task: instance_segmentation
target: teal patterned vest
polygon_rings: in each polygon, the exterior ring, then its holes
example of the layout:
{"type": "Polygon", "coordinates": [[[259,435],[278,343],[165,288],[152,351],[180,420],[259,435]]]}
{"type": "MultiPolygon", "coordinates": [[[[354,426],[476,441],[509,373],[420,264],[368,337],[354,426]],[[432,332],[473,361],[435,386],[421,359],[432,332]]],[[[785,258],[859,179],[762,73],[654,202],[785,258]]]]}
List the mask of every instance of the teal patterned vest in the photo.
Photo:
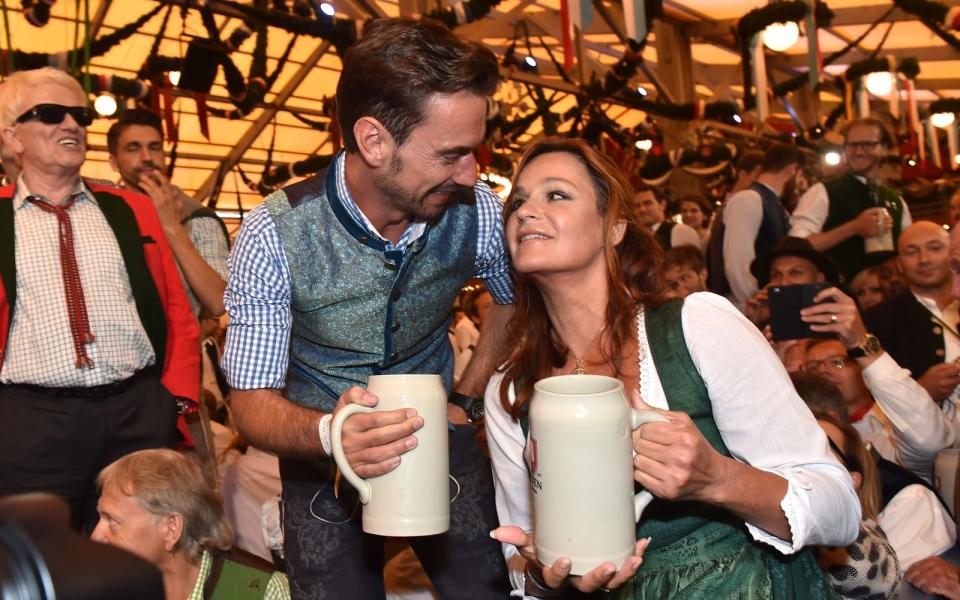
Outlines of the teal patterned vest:
{"type": "Polygon", "coordinates": [[[472,196],[454,204],[403,252],[395,250],[386,251],[383,242],[371,235],[352,219],[336,193],[335,166],[322,173],[272,194],[264,200],[277,226],[291,274],[291,309],[293,318],[286,396],[296,404],[331,412],[340,394],[353,385],[365,386],[368,375],[398,373],[441,373],[448,391],[452,384],[453,357],[447,333],[452,305],[463,283],[473,275],[477,248],[477,210],[472,196]]]}
{"type": "MultiPolygon", "coordinates": [[[[864,210],[877,206],[870,197],[870,188],[850,173],[824,183],[829,199],[829,211],[822,230],[827,231],[835,228],[859,216],[864,210]]],[[[856,274],[868,267],[879,263],[893,255],[896,252],[872,254],[867,254],[864,249],[864,240],[861,236],[855,235],[825,252],[834,262],[848,285],[856,274]]],[[[879,201],[879,205],[887,209],[893,220],[893,231],[894,249],[900,234],[903,211],[903,203],[894,191],[879,185],[875,190],[879,201]]]]}

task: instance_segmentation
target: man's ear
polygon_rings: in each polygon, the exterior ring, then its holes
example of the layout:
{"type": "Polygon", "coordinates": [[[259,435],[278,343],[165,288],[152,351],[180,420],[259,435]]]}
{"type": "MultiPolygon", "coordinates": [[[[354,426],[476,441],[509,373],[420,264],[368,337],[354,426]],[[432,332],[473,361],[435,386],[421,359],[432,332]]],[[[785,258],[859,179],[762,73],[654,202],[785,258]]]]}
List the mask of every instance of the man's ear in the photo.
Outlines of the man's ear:
{"type": "Polygon", "coordinates": [[[108,154],[108,158],[110,166],[112,167],[113,171],[119,173],[119,168],[116,159],[112,154],[108,154]]]}
{"type": "Polygon", "coordinates": [[[177,513],[173,513],[162,517],[159,525],[166,552],[172,552],[183,535],[184,531],[184,521],[183,516],[177,513]]]}
{"type": "Polygon", "coordinates": [[[353,130],[359,153],[364,161],[372,168],[379,168],[385,165],[389,165],[396,148],[393,138],[380,121],[372,117],[361,117],[354,123],[353,130]]]}
{"type": "Polygon", "coordinates": [[[610,234],[610,242],[612,246],[616,246],[621,243],[625,235],[627,227],[627,222],[624,220],[620,220],[613,228],[610,234]]]}
{"type": "Polygon", "coordinates": [[[5,127],[0,130],[0,136],[2,136],[3,144],[13,150],[15,154],[20,155],[23,151],[23,147],[16,129],[12,127],[5,127]]]}

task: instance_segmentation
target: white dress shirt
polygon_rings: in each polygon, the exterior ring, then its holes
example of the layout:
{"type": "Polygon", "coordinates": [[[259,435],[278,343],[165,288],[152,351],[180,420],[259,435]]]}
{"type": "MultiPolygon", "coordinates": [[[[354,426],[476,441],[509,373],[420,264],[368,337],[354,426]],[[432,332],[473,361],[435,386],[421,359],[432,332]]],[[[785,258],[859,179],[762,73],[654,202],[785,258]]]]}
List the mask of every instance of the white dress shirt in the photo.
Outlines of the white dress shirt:
{"type": "MultiPolygon", "coordinates": [[[[899,464],[928,481],[932,478],[933,460],[941,449],[953,447],[958,437],[953,423],[933,401],[928,392],[912,378],[909,371],[900,367],[889,354],[885,352],[862,371],[863,378],[876,403],[871,410],[880,409],[886,425],[884,430],[890,437],[888,445],[876,440],[876,436],[864,437],[864,441],[871,441],[883,457],[899,464]]],[[[854,425],[863,436],[864,421],[873,418],[869,412],[866,418],[854,425]]]]}
{"type": "Polygon", "coordinates": [[[77,368],[62,274],[57,216],[44,211],[27,199],[31,194],[21,174],[13,200],[17,296],[5,359],[0,371],[0,384],[19,383],[50,387],[91,387],[126,379],[155,361],[154,350],[139,317],[126,268],[116,237],[92,194],[79,177],[75,193],[81,194],[68,210],[71,221],[76,258],[91,330],[96,340],[85,345],[94,368],[77,368]]]}
{"type": "MultiPolygon", "coordinates": [[[[671,240],[670,238],[671,247],[676,247],[682,245],[690,245],[700,249],[701,247],[701,240],[699,235],[696,230],[689,226],[682,223],[675,223],[671,231],[671,240]]],[[[654,234],[664,222],[660,222],[652,227],[654,234]]]]}
{"type": "Polygon", "coordinates": [[[763,202],[760,193],[750,187],[731,196],[723,210],[723,217],[725,229],[723,243],[723,255],[725,272],[735,306],[742,311],[746,303],[758,290],[757,279],[750,273],[750,265],[756,257],[755,244],[763,219],[763,202]]]}
{"type": "MultiPolygon", "coordinates": [[[[817,183],[809,188],[800,198],[797,207],[791,216],[790,225],[790,236],[806,238],[814,234],[821,233],[829,212],[829,197],[825,185],[821,183],[817,183]]],[[[901,221],[901,231],[913,223],[908,205],[900,198],[900,202],[903,210],[901,221]]],[[[857,176],[861,181],[866,182],[865,178],[857,176]]]]}
{"type": "MultiPolygon", "coordinates": [[[[722,439],[734,459],[783,477],[789,484],[781,505],[790,526],[792,539],[780,539],[747,522],[751,537],[770,545],[788,555],[807,545],[847,545],[856,537],[861,516],[860,505],[848,473],[833,456],[824,433],[794,389],[785,369],[761,333],[724,298],[710,293],[694,293],[686,298],[681,315],[687,348],[710,393],[713,414],[722,439]],[[744,372],[745,357],[749,357],[749,371],[744,372]]],[[[499,523],[533,531],[533,519],[527,469],[523,457],[525,439],[521,428],[502,407],[498,392],[503,373],[497,373],[489,382],[485,395],[487,436],[492,460],[499,523]]],[[[644,318],[639,318],[641,393],[647,404],[667,410],[666,397],[650,353],[644,318]]],[[[523,596],[525,561],[512,545],[504,545],[514,596],[523,596]]],[[[508,397],[514,401],[512,385],[508,397]]]]}
{"type": "Polygon", "coordinates": [[[955,525],[949,514],[934,493],[923,485],[915,484],[906,487],[893,497],[879,516],[879,523],[886,534],[899,559],[901,570],[905,571],[914,563],[925,558],[940,554],[953,546],[957,538],[955,525]]]}

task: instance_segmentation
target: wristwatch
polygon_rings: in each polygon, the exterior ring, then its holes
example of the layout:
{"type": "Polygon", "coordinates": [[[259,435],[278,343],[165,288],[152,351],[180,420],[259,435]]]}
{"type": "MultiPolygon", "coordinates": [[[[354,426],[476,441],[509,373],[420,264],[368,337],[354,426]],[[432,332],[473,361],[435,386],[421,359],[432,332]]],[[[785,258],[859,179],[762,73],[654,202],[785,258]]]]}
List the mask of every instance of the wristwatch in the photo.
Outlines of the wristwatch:
{"type": "Polygon", "coordinates": [[[884,351],[880,342],[877,337],[867,332],[861,339],[855,347],[847,349],[847,355],[851,358],[873,357],[879,355],[884,351]]]}
{"type": "Polygon", "coordinates": [[[466,414],[467,418],[470,423],[475,424],[484,418],[484,403],[483,399],[462,394],[454,391],[448,398],[449,402],[463,409],[466,414]]]}

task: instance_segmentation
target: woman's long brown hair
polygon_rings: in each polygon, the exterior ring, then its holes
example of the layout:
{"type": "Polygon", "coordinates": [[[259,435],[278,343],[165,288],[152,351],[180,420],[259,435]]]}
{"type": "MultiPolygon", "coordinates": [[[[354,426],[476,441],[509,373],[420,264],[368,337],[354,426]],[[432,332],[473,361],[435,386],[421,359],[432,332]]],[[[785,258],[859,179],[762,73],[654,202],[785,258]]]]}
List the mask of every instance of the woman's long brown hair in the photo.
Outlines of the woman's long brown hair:
{"type": "Polygon", "coordinates": [[[857,430],[849,423],[843,422],[830,413],[814,411],[814,415],[817,420],[828,422],[840,430],[844,437],[844,443],[840,449],[843,453],[840,457],[848,471],[859,472],[861,476],[861,484],[858,494],[861,504],[863,518],[877,520],[882,502],[882,496],[877,465],[857,430]]]}
{"type": "MultiPolygon", "coordinates": [[[[620,375],[625,350],[634,336],[633,321],[638,303],[651,304],[660,288],[659,282],[663,251],[650,233],[640,225],[631,186],[617,165],[580,139],[547,139],[530,144],[523,153],[514,178],[514,183],[530,162],[545,155],[562,152],[573,156],[584,166],[592,181],[600,215],[604,217],[604,228],[608,239],[613,239],[613,230],[620,222],[626,226],[622,241],[618,244],[604,243],[608,279],[608,298],[605,313],[605,325],[613,350],[611,355],[602,347],[604,360],[614,363],[616,374],[620,375]]],[[[500,400],[505,409],[515,420],[526,414],[534,383],[565,363],[569,351],[555,332],[539,289],[532,279],[514,271],[514,314],[507,326],[507,343],[500,363],[505,376],[500,386],[500,400]],[[516,403],[510,404],[507,392],[511,383],[515,385],[516,403]]],[[[504,208],[504,224],[514,212],[512,192],[504,208]]]]}

